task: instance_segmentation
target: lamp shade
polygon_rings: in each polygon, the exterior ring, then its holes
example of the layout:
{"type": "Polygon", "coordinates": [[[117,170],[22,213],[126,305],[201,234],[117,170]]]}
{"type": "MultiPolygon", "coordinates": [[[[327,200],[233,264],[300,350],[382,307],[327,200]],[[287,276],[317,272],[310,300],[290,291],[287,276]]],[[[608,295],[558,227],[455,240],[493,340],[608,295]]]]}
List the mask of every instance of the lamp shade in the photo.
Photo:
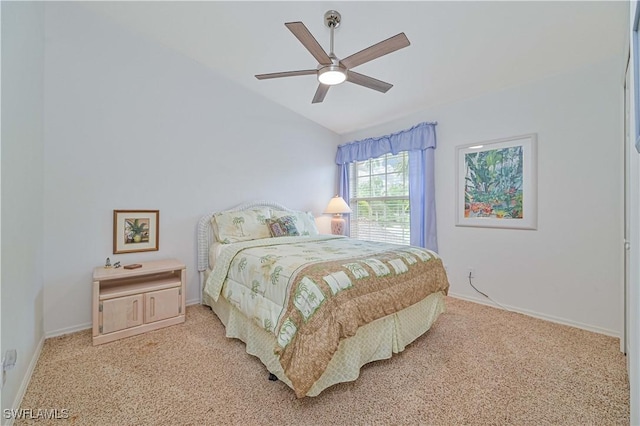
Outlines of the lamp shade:
{"type": "Polygon", "coordinates": [[[338,214],[351,213],[352,211],[349,206],[342,197],[337,195],[331,199],[324,213],[329,214],[338,214]]]}

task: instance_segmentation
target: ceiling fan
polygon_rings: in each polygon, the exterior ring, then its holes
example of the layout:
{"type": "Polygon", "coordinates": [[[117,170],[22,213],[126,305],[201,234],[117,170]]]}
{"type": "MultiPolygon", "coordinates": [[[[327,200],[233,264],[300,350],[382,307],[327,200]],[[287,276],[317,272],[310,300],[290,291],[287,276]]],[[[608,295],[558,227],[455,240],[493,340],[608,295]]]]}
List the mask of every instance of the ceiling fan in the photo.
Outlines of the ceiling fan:
{"type": "Polygon", "coordinates": [[[259,80],[275,78],[308,75],[316,75],[319,82],[319,85],[311,103],[318,103],[323,101],[330,87],[346,81],[385,93],[394,85],[353,71],[355,67],[410,45],[409,41],[404,33],[400,33],[390,38],[371,46],[341,60],[334,53],[334,31],[341,23],[341,14],[334,10],[330,10],[325,13],[324,18],[325,25],[330,28],[330,51],[328,55],[302,22],[290,22],[284,24],[314,57],[319,63],[316,69],[259,74],[255,76],[259,80]]]}

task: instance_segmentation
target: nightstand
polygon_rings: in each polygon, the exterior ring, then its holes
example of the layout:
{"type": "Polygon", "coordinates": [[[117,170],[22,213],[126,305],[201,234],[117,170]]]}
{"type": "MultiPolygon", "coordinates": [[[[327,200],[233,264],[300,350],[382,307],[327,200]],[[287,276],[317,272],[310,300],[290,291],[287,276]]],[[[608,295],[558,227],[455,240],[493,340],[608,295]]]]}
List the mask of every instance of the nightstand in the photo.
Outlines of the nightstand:
{"type": "Polygon", "coordinates": [[[93,345],[105,343],[164,327],[184,322],[185,318],[186,268],[184,264],[175,259],[169,259],[141,263],[142,267],[134,269],[96,267],[93,273],[93,345]]]}

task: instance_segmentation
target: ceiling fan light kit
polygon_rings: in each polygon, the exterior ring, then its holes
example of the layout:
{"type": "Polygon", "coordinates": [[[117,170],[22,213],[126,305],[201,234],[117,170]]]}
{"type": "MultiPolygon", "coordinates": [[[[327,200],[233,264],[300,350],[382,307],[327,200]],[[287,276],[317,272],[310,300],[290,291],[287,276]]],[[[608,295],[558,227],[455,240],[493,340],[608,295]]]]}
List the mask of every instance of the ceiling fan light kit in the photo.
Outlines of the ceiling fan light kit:
{"type": "Polygon", "coordinates": [[[334,30],[340,25],[341,15],[336,10],[328,10],[324,16],[324,23],[330,30],[330,51],[328,55],[302,22],[295,22],[285,23],[285,25],[312,55],[319,62],[316,69],[259,74],[255,76],[258,80],[305,75],[316,75],[319,84],[313,99],[311,103],[319,103],[323,101],[328,91],[330,86],[341,84],[346,81],[384,93],[388,91],[394,85],[350,70],[355,67],[410,45],[409,41],[404,33],[400,33],[388,39],[371,46],[344,59],[340,60],[333,52],[334,44],[334,30]]]}
{"type": "Polygon", "coordinates": [[[346,80],[347,76],[347,69],[342,68],[338,65],[331,65],[322,67],[318,71],[318,81],[323,84],[328,85],[336,85],[342,83],[346,80]]]}

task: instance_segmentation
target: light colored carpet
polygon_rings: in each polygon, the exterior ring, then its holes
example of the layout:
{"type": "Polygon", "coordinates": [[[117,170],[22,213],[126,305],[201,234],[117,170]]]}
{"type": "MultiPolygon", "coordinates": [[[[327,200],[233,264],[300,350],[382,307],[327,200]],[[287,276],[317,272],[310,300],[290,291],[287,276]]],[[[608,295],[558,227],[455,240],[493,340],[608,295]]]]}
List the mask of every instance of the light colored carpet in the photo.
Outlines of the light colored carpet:
{"type": "MultiPolygon", "coordinates": [[[[314,398],[296,399],[294,394],[284,383],[267,381],[268,373],[259,361],[245,352],[244,343],[224,337],[224,330],[214,313],[204,306],[188,306],[186,323],[95,347],[91,345],[90,330],[47,340],[21,407],[25,409],[68,409],[70,417],[67,421],[53,420],[50,424],[101,425],[211,425],[231,424],[254,425],[432,424],[599,425],[629,424],[629,388],[623,356],[617,339],[509,312],[447,297],[447,310],[430,330],[396,357],[366,365],[355,382],[336,385],[314,398]]],[[[27,424],[31,421],[19,420],[16,424],[27,424]]]]}

